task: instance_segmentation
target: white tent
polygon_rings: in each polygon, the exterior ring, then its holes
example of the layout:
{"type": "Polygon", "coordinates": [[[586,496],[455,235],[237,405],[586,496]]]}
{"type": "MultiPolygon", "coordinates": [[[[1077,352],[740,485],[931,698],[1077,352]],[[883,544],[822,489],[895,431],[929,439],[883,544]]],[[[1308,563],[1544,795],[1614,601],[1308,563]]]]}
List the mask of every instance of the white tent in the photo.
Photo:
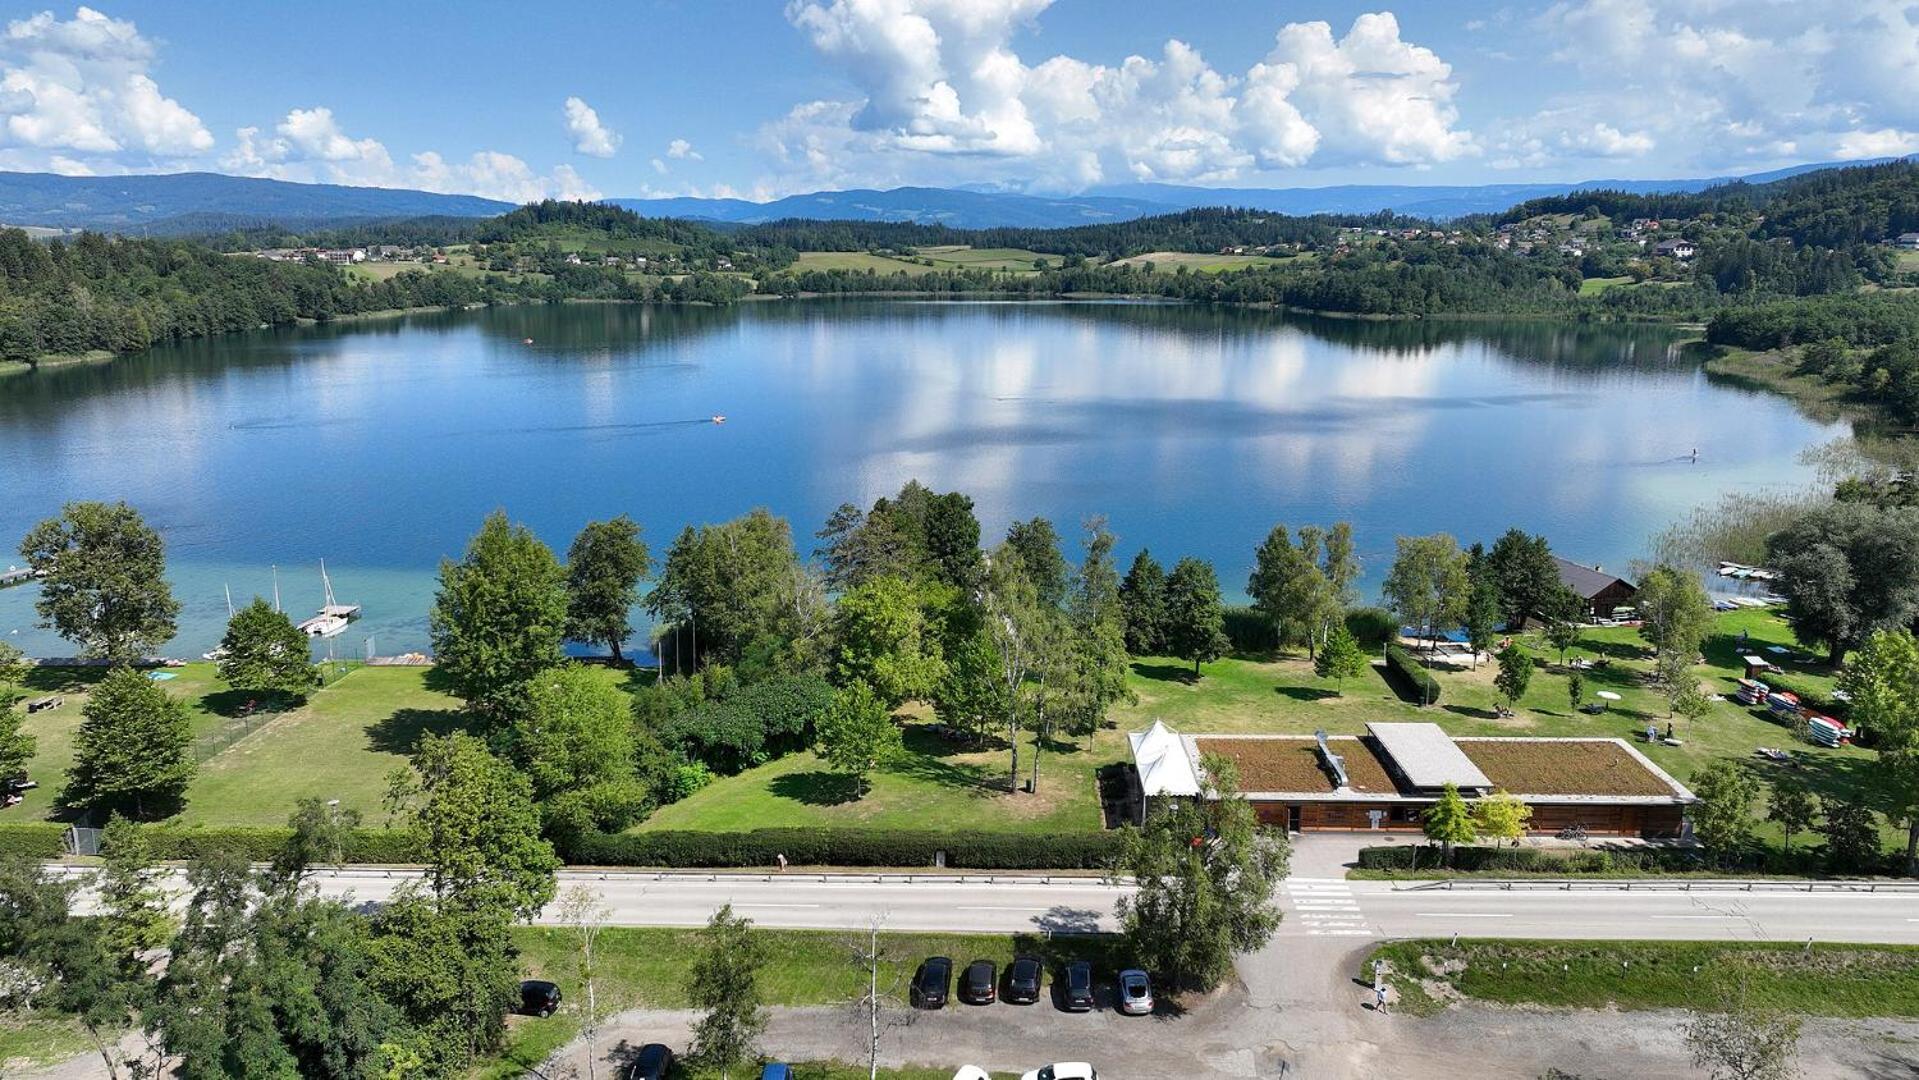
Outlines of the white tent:
{"type": "Polygon", "coordinates": [[[1145,732],[1129,733],[1129,739],[1144,795],[1193,797],[1201,794],[1202,786],[1195,760],[1184,739],[1161,721],[1157,721],[1145,732]]]}

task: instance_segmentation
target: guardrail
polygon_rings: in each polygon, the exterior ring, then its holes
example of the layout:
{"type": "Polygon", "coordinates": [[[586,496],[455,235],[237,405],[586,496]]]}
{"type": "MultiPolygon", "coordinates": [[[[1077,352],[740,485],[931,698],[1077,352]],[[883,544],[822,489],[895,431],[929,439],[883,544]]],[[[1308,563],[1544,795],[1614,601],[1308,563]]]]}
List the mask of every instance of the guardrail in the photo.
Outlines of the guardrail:
{"type": "Polygon", "coordinates": [[[1409,885],[1395,884],[1394,891],[1470,890],[1475,891],[1607,891],[1678,892],[1760,892],[1919,893],[1919,882],[1834,880],[1652,879],[1465,879],[1456,878],[1426,881],[1409,885]]]}

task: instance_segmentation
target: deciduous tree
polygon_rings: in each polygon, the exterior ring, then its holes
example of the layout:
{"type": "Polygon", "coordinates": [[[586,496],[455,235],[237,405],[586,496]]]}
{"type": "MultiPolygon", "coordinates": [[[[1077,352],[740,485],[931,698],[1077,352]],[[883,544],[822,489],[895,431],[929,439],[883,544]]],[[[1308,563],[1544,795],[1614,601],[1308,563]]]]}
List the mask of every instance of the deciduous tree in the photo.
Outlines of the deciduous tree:
{"type": "Polygon", "coordinates": [[[1517,708],[1529,685],[1533,670],[1532,657],[1516,645],[1509,645],[1497,654],[1498,670],[1494,680],[1495,688],[1505,699],[1510,708],[1517,708]]]}
{"type": "Polygon", "coordinates": [[[694,1057],[728,1077],[731,1069],[756,1057],[759,1038],[768,1021],[758,977],[767,959],[766,949],[751,921],[735,914],[729,903],[716,911],[702,931],[686,988],[689,1005],[703,1013],[693,1029],[694,1057]]]}
{"type": "Polygon", "coordinates": [[[1165,621],[1168,650],[1173,655],[1193,662],[1194,677],[1199,677],[1202,662],[1214,660],[1223,655],[1229,644],[1223,629],[1223,610],[1220,589],[1211,563],[1192,557],[1185,557],[1178,562],[1167,579],[1165,621]]]}
{"type": "Polygon", "coordinates": [[[1817,800],[1804,782],[1795,777],[1783,776],[1776,779],[1771,785],[1768,797],[1768,819],[1781,827],[1784,849],[1790,855],[1794,835],[1812,828],[1818,808],[1817,800]]]}
{"type": "Polygon", "coordinates": [[[1758,782],[1751,772],[1736,763],[1720,760],[1694,774],[1689,784],[1700,800],[1692,806],[1693,835],[1709,852],[1723,861],[1734,857],[1750,846],[1754,833],[1752,806],[1758,794],[1758,782]]]}
{"type": "Polygon", "coordinates": [[[311,659],[311,640],[283,613],[258,597],[232,615],[221,643],[220,677],[236,690],[301,698],[320,684],[320,676],[311,659]]]}
{"type": "Polygon", "coordinates": [[[1450,866],[1455,845],[1472,843],[1478,837],[1471,809],[1461,796],[1456,785],[1449,782],[1444,786],[1438,800],[1422,815],[1422,829],[1429,840],[1442,846],[1442,859],[1450,866]]]}
{"type": "Polygon", "coordinates": [[[427,858],[427,880],[440,907],[456,912],[478,912],[503,923],[530,918],[553,898],[558,860],[541,834],[528,778],[490,753],[481,741],[464,733],[424,737],[413,756],[419,786],[412,824],[427,858]]]}
{"type": "Polygon", "coordinates": [[[618,832],[644,814],[649,794],[635,776],[635,741],[628,697],[598,672],[577,664],[568,664],[537,674],[529,684],[525,706],[504,735],[505,754],[527,778],[547,836],[561,842],[595,831],[618,832]]]}
{"type": "Polygon", "coordinates": [[[1824,866],[1828,873],[1849,874],[1872,873],[1878,868],[1882,848],[1878,815],[1863,801],[1856,797],[1845,799],[1820,799],[1820,805],[1825,817],[1819,829],[1825,841],[1824,866]]]}
{"type": "Polygon", "coordinates": [[[593,521],[584,526],[569,548],[566,570],[567,609],[565,634],[573,640],[607,646],[616,664],[623,660],[622,644],[630,633],[630,614],[639,597],[639,584],[651,570],[651,557],[639,525],[623,514],[606,521],[593,521]]]}
{"type": "Polygon", "coordinates": [[[140,821],[168,817],[180,809],[197,767],[191,755],[192,731],[185,705],[170,698],[162,687],[129,667],[116,667],[94,688],[82,711],[82,721],[76,736],[74,758],[61,799],[65,805],[104,814],[120,814],[140,821]]]}
{"type": "Polygon", "coordinates": [[[1163,654],[1167,649],[1165,622],[1166,584],[1164,570],[1147,549],[1142,549],[1134,559],[1121,585],[1120,596],[1126,627],[1126,642],[1129,653],[1136,656],[1163,654]]]}
{"type": "Polygon", "coordinates": [[[891,709],[911,700],[931,697],[945,672],[937,628],[929,622],[919,591],[903,578],[887,576],[867,580],[841,596],[833,612],[836,679],[843,684],[863,682],[891,709]]]}
{"type": "Polygon", "coordinates": [[[1527,832],[1533,812],[1531,807],[1518,797],[1504,791],[1497,791],[1473,802],[1472,807],[1473,828],[1477,836],[1499,842],[1510,840],[1516,844],[1527,832]]]}
{"type": "Polygon", "coordinates": [[[854,681],[839,690],[818,724],[819,754],[828,765],[854,779],[856,796],[863,796],[871,773],[896,758],[902,751],[902,734],[885,703],[864,682],[854,681]]]}
{"type": "Polygon", "coordinates": [[[1335,625],[1329,633],[1314,662],[1315,673],[1319,678],[1331,680],[1342,693],[1346,681],[1364,674],[1370,663],[1369,657],[1343,623],[1335,625]]]}
{"type": "Polygon", "coordinates": [[[1464,616],[1470,585],[1466,559],[1451,536],[1442,533],[1425,536],[1398,538],[1395,561],[1382,588],[1383,594],[1400,617],[1432,639],[1441,627],[1455,624],[1464,616]]]}
{"type": "Polygon", "coordinates": [[[133,508],[124,503],[75,502],[67,504],[59,517],[44,520],[28,532],[19,549],[29,567],[42,575],[35,607],[43,626],[78,645],[83,655],[128,663],[160,647],[174,636],[179,608],[166,579],[163,541],[133,508]]]}
{"type": "Polygon", "coordinates": [[[1767,562],[1783,575],[1778,587],[1787,599],[1786,615],[1801,642],[1824,645],[1834,666],[1875,632],[1909,625],[1919,611],[1919,511],[1909,507],[1882,508],[1861,502],[1838,502],[1807,512],[1767,540],[1767,562]]]}
{"type": "Polygon", "coordinates": [[[1840,679],[1851,700],[1850,720],[1863,730],[1871,730],[1877,738],[1875,767],[1869,777],[1870,786],[1890,819],[1907,829],[1906,860],[1909,874],[1919,874],[1919,643],[1910,631],[1903,629],[1872,634],[1840,679]]]}
{"type": "Polygon", "coordinates": [[[442,561],[439,588],[429,621],[438,672],[452,683],[457,693],[492,726],[503,722],[522,704],[526,685],[534,675],[561,662],[568,603],[564,571],[549,548],[527,528],[511,524],[502,510],[489,515],[459,562],[442,561]]]}

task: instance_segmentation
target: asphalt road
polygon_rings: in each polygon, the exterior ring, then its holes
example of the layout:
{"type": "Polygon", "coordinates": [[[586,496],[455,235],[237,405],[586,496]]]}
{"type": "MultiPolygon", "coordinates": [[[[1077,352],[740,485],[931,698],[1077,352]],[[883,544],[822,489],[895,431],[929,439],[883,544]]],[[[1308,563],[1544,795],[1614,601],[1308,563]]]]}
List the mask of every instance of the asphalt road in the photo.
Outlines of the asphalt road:
{"type": "MultiPolygon", "coordinates": [[[[1394,938],[1444,936],[1518,938],[1828,941],[1919,944],[1919,891],[1854,892],[1698,886],[1693,890],[1602,887],[1586,882],[1576,889],[1415,888],[1406,883],[1293,877],[1281,889],[1282,937],[1394,938]]],[[[605,904],[612,925],[698,926],[724,903],[763,926],[831,929],[863,927],[879,918],[890,931],[1085,932],[1116,929],[1113,909],[1124,888],[1085,878],[945,878],[933,876],[710,875],[564,871],[560,875],[560,893],[587,887],[605,904]]],[[[311,879],[322,894],[360,903],[380,903],[418,872],[350,869],[318,872],[311,879]]]]}

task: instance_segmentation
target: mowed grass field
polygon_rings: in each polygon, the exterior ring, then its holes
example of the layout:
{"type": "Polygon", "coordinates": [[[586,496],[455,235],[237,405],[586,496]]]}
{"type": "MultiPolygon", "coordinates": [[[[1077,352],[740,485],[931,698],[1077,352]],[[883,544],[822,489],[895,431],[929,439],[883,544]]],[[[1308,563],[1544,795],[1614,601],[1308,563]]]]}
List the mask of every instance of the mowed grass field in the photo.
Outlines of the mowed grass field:
{"type": "MultiPolygon", "coordinates": [[[[1443,692],[1439,704],[1422,708],[1401,698],[1378,663],[1342,687],[1317,678],[1304,655],[1228,658],[1203,665],[1203,677],[1193,680],[1190,663],[1150,656],[1133,660],[1130,683],[1135,700],[1116,705],[1103,729],[1088,737],[1061,739],[1043,748],[1037,795],[1011,790],[1008,746],[999,739],[980,745],[938,736],[923,705],[902,710],[907,755],[872,776],[868,791],[856,798],[851,781],[804,751],[716,781],[684,801],[662,808],[636,828],[735,831],[778,826],[1003,831],[1042,835],[1091,831],[1102,827],[1095,773],[1100,767],[1130,760],[1125,735],[1161,719],[1187,734],[1292,733],[1360,734],[1369,721],[1431,721],[1458,735],[1603,736],[1625,738],[1682,782],[1716,759],[1740,760],[1765,779],[1796,775],[1820,793],[1848,794],[1860,787],[1874,754],[1858,748],[1823,749],[1807,745],[1767,713],[1720,699],[1700,721],[1673,720],[1678,747],[1638,740],[1647,723],[1667,724],[1665,692],[1650,683],[1650,655],[1634,628],[1590,628],[1572,656],[1605,663],[1582,673],[1587,701],[1604,689],[1622,699],[1598,715],[1573,708],[1559,657],[1537,637],[1517,639],[1536,658],[1532,682],[1513,717],[1498,716],[1493,666],[1435,668],[1443,692]],[[1787,767],[1754,757],[1756,747],[1784,748],[1795,764],[1787,767]]],[[[302,797],[337,799],[372,823],[382,820],[386,776],[404,764],[421,735],[454,730],[464,723],[457,700],[435,685],[431,668],[364,667],[350,672],[293,710],[238,717],[243,698],[220,683],[212,664],[189,664],[163,685],[191,709],[200,768],[181,821],[214,825],[280,825],[302,797]]],[[[1797,648],[1787,624],[1773,611],[1745,610],[1719,615],[1697,674],[1707,691],[1728,696],[1741,672],[1739,654],[1758,651],[1785,667],[1801,686],[1828,691],[1833,681],[1818,659],[1797,648]]],[[[36,669],[26,694],[64,696],[65,706],[29,717],[25,727],[40,740],[30,773],[42,783],[9,817],[48,817],[64,779],[88,686],[100,676],[96,670],[36,669]]],[[[1021,735],[1020,784],[1031,775],[1033,740],[1021,735]]],[[[623,673],[595,668],[623,686],[623,673]]]]}
{"type": "Polygon", "coordinates": [[[1059,256],[1045,255],[1021,249],[1001,248],[980,249],[964,246],[932,246],[920,248],[915,256],[897,256],[866,252],[800,252],[794,271],[831,270],[872,271],[879,274],[895,273],[922,274],[937,270],[978,269],[1019,272],[1035,272],[1035,261],[1042,260],[1055,267],[1062,261],[1059,256]]]}
{"type": "Polygon", "coordinates": [[[1298,262],[1301,256],[1289,259],[1263,255],[1166,252],[1151,252],[1115,261],[1114,265],[1139,266],[1152,262],[1156,270],[1170,272],[1183,266],[1195,272],[1219,272],[1252,267],[1280,266],[1298,262]]]}

